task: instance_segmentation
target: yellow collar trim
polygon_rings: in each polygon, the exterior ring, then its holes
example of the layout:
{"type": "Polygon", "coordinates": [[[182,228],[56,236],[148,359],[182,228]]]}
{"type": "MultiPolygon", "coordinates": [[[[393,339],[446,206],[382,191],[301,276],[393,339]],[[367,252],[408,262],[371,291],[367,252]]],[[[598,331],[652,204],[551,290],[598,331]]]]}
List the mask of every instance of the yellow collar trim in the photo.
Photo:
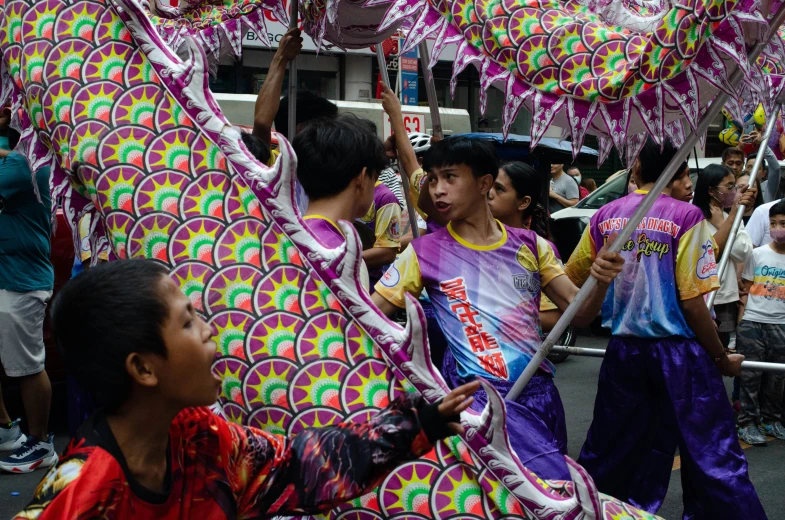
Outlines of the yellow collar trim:
{"type": "Polygon", "coordinates": [[[637,189],[633,192],[639,194],[648,194],[649,192],[649,190],[645,190],[637,189]]]}
{"type": "Polygon", "coordinates": [[[498,225],[502,232],[502,237],[497,243],[485,246],[476,245],[469,242],[458,235],[454,230],[452,226],[452,222],[448,222],[447,229],[451,236],[460,244],[470,249],[480,251],[487,251],[497,249],[505,244],[508,237],[506,227],[502,224],[498,220],[494,219],[498,225]]]}

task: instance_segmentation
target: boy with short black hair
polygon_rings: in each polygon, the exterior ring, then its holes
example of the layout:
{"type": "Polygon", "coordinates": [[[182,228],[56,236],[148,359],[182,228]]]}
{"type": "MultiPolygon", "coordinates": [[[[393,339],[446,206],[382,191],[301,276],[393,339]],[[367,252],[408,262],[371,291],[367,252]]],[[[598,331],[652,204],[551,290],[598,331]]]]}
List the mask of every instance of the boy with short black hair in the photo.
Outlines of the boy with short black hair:
{"type": "MultiPolygon", "coordinates": [[[[510,389],[540,345],[539,303],[541,288],[563,311],[578,291],[564,274],[549,244],[532,231],[507,227],[492,218],[486,198],[500,167],[494,147],[487,141],[462,137],[451,137],[432,145],[423,159],[433,205],[448,224],[443,228],[414,240],[377,284],[373,301],[388,317],[404,307],[406,292],[418,296],[425,288],[434,305],[438,321],[447,338],[450,364],[444,366],[442,372],[451,386],[457,386],[480,376],[490,380],[504,396],[510,389]]],[[[506,401],[511,442],[521,462],[542,478],[569,479],[569,474],[563,456],[566,452],[566,428],[561,400],[552,379],[554,366],[546,360],[516,402],[506,401]]],[[[599,287],[581,311],[576,321],[587,325],[596,315],[609,282],[621,268],[619,256],[600,251],[595,272],[600,282],[599,287]]],[[[478,410],[485,403],[486,395],[480,391],[477,396],[478,410]]]]}
{"type": "Polygon", "coordinates": [[[373,202],[374,192],[379,173],[386,165],[387,161],[382,143],[376,134],[372,123],[349,113],[332,118],[323,118],[306,122],[292,143],[297,159],[297,173],[298,179],[309,199],[309,203],[304,217],[312,231],[329,247],[335,247],[345,240],[335,223],[339,220],[353,221],[366,215],[373,202]]]}
{"type": "Polygon", "coordinates": [[[289,437],[228,422],[209,411],[220,393],[221,381],[212,370],[217,348],[211,327],[200,316],[163,266],[151,260],[125,260],[100,265],[76,277],[63,288],[51,309],[53,326],[68,370],[96,399],[101,409],[86,421],[57,464],[40,483],[31,503],[16,518],[56,519],[101,517],[109,520],[202,518],[206,519],[261,518],[321,513],[375,488],[398,463],[426,454],[437,440],[462,431],[456,417],[472,403],[470,396],[478,385],[457,389],[438,404],[426,404],[418,394],[399,398],[367,423],[343,423],[324,428],[309,428],[289,437]]]}
{"type": "MultiPolygon", "coordinates": [[[[740,298],[745,310],[737,331],[737,347],[747,360],[780,363],[785,363],[785,201],[779,201],[769,209],[769,220],[772,243],[755,249],[746,263],[742,274],[744,295],[740,298]]],[[[758,371],[744,371],[741,375],[741,410],[738,416],[739,436],[743,441],[753,445],[767,445],[766,434],[785,441],[785,428],[782,423],[782,398],[785,387],[785,375],[778,373],[762,373],[758,371]]]]}
{"type": "MultiPolygon", "coordinates": [[[[612,333],[601,368],[593,419],[579,461],[593,477],[600,490],[652,513],[658,510],[666,494],[677,446],[681,455],[684,518],[732,518],[759,519],[766,518],[748,475],[746,461],[736,438],[733,416],[721,376],[738,375],[742,356],[725,354],[703,295],[719,288],[712,236],[700,208],[670,197],[672,180],[621,250],[625,261],[623,273],[612,283],[603,306],[603,323],[612,333]]],[[[649,139],[632,169],[638,190],[602,207],[594,216],[564,270],[576,284],[583,284],[597,249],[624,226],[678,151],[669,143],[661,147],[649,139]]],[[[681,177],[688,168],[684,161],[674,177],[681,177]]]]}
{"type": "Polygon", "coordinates": [[[722,160],[722,164],[728,168],[737,177],[742,173],[744,166],[744,153],[738,148],[734,147],[730,147],[723,150],[721,158],[722,160]]]}
{"type": "MultiPolygon", "coordinates": [[[[304,124],[291,144],[297,156],[297,172],[298,180],[309,200],[303,216],[307,226],[324,246],[333,248],[343,244],[345,238],[336,223],[340,220],[352,222],[367,215],[374,201],[374,195],[379,173],[388,163],[381,140],[377,137],[374,124],[370,121],[359,118],[352,114],[344,114],[339,116],[312,120],[304,124]]],[[[369,288],[367,267],[363,263],[363,285],[369,288]]]]}

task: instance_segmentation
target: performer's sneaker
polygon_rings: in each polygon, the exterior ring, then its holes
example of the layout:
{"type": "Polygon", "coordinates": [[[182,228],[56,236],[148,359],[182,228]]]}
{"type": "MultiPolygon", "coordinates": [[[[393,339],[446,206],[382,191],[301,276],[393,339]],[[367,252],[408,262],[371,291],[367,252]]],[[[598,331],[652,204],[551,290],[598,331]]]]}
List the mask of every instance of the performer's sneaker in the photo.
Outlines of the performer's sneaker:
{"type": "Polygon", "coordinates": [[[53,435],[49,435],[48,442],[42,442],[32,436],[28,436],[25,442],[11,455],[0,462],[0,469],[12,473],[28,473],[40,468],[48,468],[57,463],[58,457],[55,451],[53,443],[53,435]]]}
{"type": "Polygon", "coordinates": [[[762,435],[770,435],[776,438],[781,440],[785,440],[785,426],[782,425],[781,422],[778,421],[772,424],[762,424],[758,427],[762,435]]]}
{"type": "Polygon", "coordinates": [[[0,426],[0,451],[15,451],[19,448],[26,442],[27,438],[21,431],[19,424],[22,419],[18,419],[4,426],[0,426]]]}
{"type": "Polygon", "coordinates": [[[767,441],[765,436],[760,431],[756,425],[752,424],[745,427],[739,428],[738,433],[740,440],[748,444],[755,446],[767,446],[767,441]]]}

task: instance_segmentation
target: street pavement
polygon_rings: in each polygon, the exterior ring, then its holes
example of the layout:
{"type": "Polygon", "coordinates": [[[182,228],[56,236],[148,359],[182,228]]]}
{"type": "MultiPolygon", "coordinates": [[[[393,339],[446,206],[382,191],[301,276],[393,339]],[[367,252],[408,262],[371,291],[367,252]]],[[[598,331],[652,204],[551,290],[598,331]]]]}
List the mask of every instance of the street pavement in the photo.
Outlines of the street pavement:
{"type": "MultiPolygon", "coordinates": [[[[559,389],[564,405],[568,432],[568,449],[570,457],[577,459],[591,422],[598,375],[602,360],[598,358],[578,357],[573,356],[557,366],[556,384],[559,389]]],[[[785,520],[785,504],[783,500],[783,479],[785,475],[785,442],[770,438],[768,447],[752,447],[743,445],[745,454],[748,460],[750,476],[767,514],[769,520],[785,520]]],[[[657,514],[666,519],[680,519],[682,514],[681,472],[678,468],[681,461],[676,457],[667,496],[663,506],[657,514]]],[[[587,348],[605,348],[609,339],[579,336],[576,346],[587,348]]],[[[729,396],[732,389],[732,379],[725,378],[726,387],[729,396]]]]}
{"type": "MultiPolygon", "coordinates": [[[[601,363],[601,359],[572,356],[558,366],[556,382],[561,394],[567,419],[570,456],[577,459],[591,420],[598,373],[601,363]]],[[[785,506],[783,502],[783,481],[785,477],[785,442],[771,439],[768,447],[747,447],[744,452],[748,459],[751,477],[770,520],[785,520],[785,506]]],[[[28,503],[37,484],[44,475],[44,471],[38,471],[32,474],[22,475],[0,474],[0,519],[10,518],[28,503]],[[12,496],[12,492],[18,492],[19,496],[12,496]]],[[[674,468],[666,501],[658,514],[667,519],[680,519],[682,510],[679,462],[678,456],[674,463],[674,468]]],[[[608,339],[579,336],[577,346],[592,348],[605,348],[608,339]]],[[[60,453],[67,445],[67,437],[62,433],[56,437],[56,447],[60,453]]],[[[726,378],[726,386],[730,392],[730,380],[726,378]]]]}

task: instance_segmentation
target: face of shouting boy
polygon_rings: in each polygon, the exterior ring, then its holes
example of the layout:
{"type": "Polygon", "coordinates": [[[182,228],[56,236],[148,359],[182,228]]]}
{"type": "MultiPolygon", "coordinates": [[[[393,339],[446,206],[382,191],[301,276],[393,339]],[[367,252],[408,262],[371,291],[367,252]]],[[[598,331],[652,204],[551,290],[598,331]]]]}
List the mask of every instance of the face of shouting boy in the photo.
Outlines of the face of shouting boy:
{"type": "Polygon", "coordinates": [[[138,354],[146,366],[146,370],[136,376],[144,380],[143,385],[154,388],[161,398],[171,402],[176,407],[208,406],[214,404],[218,398],[221,381],[212,371],[217,345],[212,339],[213,332],[210,326],[197,314],[190,300],[180,289],[174,280],[167,276],[161,278],[159,289],[161,297],[166,303],[168,310],[168,316],[160,332],[166,348],[166,357],[150,354],[138,354]]]}
{"type": "Polygon", "coordinates": [[[434,167],[428,173],[429,189],[435,208],[445,220],[449,221],[466,219],[479,210],[488,211],[487,202],[487,195],[493,184],[493,177],[489,175],[475,177],[470,167],[464,163],[434,167]]]}

